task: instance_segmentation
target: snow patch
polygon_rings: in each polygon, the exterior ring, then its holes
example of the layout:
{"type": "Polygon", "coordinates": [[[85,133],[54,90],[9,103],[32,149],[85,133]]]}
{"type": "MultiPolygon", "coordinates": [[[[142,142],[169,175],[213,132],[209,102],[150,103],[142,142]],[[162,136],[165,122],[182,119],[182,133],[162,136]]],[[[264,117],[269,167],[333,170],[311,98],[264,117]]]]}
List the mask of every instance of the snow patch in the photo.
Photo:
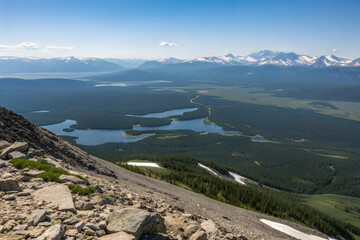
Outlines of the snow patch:
{"type": "Polygon", "coordinates": [[[160,165],[159,167],[158,163],[142,162],[127,162],[128,165],[135,166],[147,167],[151,167],[160,168],[160,165]]]}
{"type": "Polygon", "coordinates": [[[277,230],[295,238],[301,240],[329,240],[329,238],[324,238],[313,235],[310,235],[297,230],[286,225],[275,222],[268,220],[264,219],[260,219],[260,221],[277,230]]]}
{"type": "Polygon", "coordinates": [[[210,168],[200,163],[198,163],[198,167],[199,166],[204,169],[217,176],[219,176],[217,173],[210,168]]]}
{"type": "Polygon", "coordinates": [[[229,173],[235,180],[237,182],[243,185],[246,185],[246,183],[244,182],[246,178],[242,176],[235,173],[229,171],[229,173]]]}

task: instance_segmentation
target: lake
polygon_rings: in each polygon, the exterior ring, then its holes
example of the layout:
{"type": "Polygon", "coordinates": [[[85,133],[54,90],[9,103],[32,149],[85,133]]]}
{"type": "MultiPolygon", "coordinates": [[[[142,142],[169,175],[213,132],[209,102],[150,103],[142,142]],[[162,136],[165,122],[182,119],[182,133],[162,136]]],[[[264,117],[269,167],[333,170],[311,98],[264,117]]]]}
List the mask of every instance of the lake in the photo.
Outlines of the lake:
{"type": "Polygon", "coordinates": [[[176,120],[172,121],[171,124],[167,125],[159,126],[155,127],[151,127],[133,126],[133,130],[145,131],[152,130],[189,130],[197,132],[215,133],[220,134],[226,134],[237,135],[237,133],[228,131],[224,131],[221,127],[215,124],[210,124],[204,123],[205,118],[201,118],[203,119],[183,120],[182,121],[176,120]]]}
{"type": "Polygon", "coordinates": [[[176,109],[162,112],[158,113],[151,113],[143,115],[138,115],[126,114],[126,116],[136,117],[147,118],[164,118],[174,116],[182,115],[187,112],[190,112],[195,111],[199,108],[184,108],[180,109],[176,109]]]}
{"type": "Polygon", "coordinates": [[[122,134],[126,131],[124,130],[114,130],[92,129],[75,129],[71,132],[64,130],[65,129],[69,129],[72,125],[76,125],[78,123],[74,120],[66,120],[60,123],[42,126],[43,127],[57,135],[62,135],[67,136],[78,137],[75,139],[76,143],[84,145],[97,145],[106,143],[111,142],[135,142],[143,139],[151,135],[136,137],[127,137],[122,134]]]}
{"type": "MultiPolygon", "coordinates": [[[[127,137],[122,134],[127,130],[114,130],[92,129],[75,129],[71,133],[69,130],[72,125],[76,125],[78,123],[74,120],[66,120],[60,123],[42,126],[57,135],[77,137],[77,139],[75,139],[76,143],[84,145],[97,145],[106,143],[111,142],[136,142],[146,138],[155,134],[150,134],[145,136],[135,137],[127,137]]],[[[192,120],[185,120],[183,121],[175,120],[170,123],[172,124],[155,127],[149,127],[133,126],[133,130],[191,130],[197,132],[201,132],[222,134],[226,134],[237,135],[237,133],[228,131],[224,131],[221,127],[214,124],[208,124],[204,123],[204,119],[196,119],[192,120]]]]}
{"type": "Polygon", "coordinates": [[[266,140],[263,138],[259,137],[255,137],[250,139],[254,142],[263,142],[266,140]]]}

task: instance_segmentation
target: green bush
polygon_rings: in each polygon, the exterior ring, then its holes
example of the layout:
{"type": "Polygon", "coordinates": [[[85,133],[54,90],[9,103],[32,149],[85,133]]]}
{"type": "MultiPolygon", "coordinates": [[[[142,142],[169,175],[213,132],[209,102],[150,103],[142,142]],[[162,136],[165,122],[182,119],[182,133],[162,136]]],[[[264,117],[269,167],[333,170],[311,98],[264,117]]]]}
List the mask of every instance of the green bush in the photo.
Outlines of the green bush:
{"type": "Polygon", "coordinates": [[[95,189],[92,187],[83,188],[77,185],[73,184],[69,184],[68,186],[71,191],[73,194],[77,194],[82,196],[84,195],[88,195],[95,192],[95,189]]]}
{"type": "MultiPolygon", "coordinates": [[[[42,173],[41,173],[37,175],[38,178],[42,178],[45,181],[50,182],[54,182],[63,183],[63,181],[58,178],[62,175],[70,175],[75,176],[81,179],[85,182],[86,185],[90,185],[89,180],[79,175],[70,174],[70,173],[60,168],[57,168],[49,165],[46,160],[40,159],[38,161],[34,161],[26,159],[12,159],[10,162],[15,168],[20,169],[28,168],[31,169],[36,169],[41,170],[46,172],[42,173]]],[[[26,175],[26,172],[21,174],[26,175]]]]}

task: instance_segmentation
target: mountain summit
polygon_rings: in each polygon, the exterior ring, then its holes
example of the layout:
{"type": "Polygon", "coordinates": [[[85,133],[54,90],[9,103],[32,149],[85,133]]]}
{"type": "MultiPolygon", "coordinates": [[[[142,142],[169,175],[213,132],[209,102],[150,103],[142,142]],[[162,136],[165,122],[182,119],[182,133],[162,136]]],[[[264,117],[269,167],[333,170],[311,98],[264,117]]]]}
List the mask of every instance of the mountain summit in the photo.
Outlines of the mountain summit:
{"type": "MultiPolygon", "coordinates": [[[[257,52],[244,56],[236,56],[230,53],[226,55],[222,56],[217,56],[203,57],[195,59],[189,60],[184,60],[172,58],[159,60],[160,61],[152,61],[151,66],[157,66],[167,64],[192,63],[208,63],[220,65],[251,65],[256,66],[267,65],[290,66],[297,66],[322,67],[329,67],[333,66],[342,67],[356,67],[360,66],[359,59],[352,60],[338,57],[333,55],[321,56],[316,56],[300,55],[293,52],[288,53],[286,52],[275,52],[268,50],[265,50],[257,52]]],[[[150,63],[145,63],[144,65],[150,66],[150,63]]]]}

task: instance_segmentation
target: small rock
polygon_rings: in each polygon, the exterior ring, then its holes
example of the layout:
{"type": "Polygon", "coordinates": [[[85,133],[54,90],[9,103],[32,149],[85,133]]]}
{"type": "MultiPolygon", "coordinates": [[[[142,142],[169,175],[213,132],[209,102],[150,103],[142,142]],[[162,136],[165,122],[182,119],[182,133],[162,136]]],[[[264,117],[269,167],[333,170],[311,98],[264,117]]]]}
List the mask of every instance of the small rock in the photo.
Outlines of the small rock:
{"type": "Polygon", "coordinates": [[[94,205],[98,205],[96,204],[102,205],[106,204],[113,205],[115,201],[114,200],[113,198],[108,197],[94,196],[96,197],[92,198],[91,203],[94,205]]]}
{"type": "Polygon", "coordinates": [[[12,201],[16,199],[15,195],[7,195],[2,198],[7,201],[12,201]]]}
{"type": "Polygon", "coordinates": [[[135,236],[132,235],[125,232],[117,232],[117,233],[106,235],[99,238],[99,240],[136,240],[135,236]]]}
{"type": "Polygon", "coordinates": [[[62,175],[58,178],[64,181],[66,183],[70,183],[80,185],[85,185],[85,182],[81,179],[75,176],[69,175],[62,175]]]}
{"type": "Polygon", "coordinates": [[[65,234],[65,235],[75,237],[78,233],[79,232],[75,229],[70,229],[66,231],[65,234]]]}
{"type": "Polygon", "coordinates": [[[85,226],[95,231],[97,231],[101,230],[98,226],[92,223],[86,223],[85,226]]]}
{"type": "Polygon", "coordinates": [[[99,237],[106,235],[106,232],[103,230],[98,230],[97,232],[96,230],[96,235],[99,237]]]}
{"type": "Polygon", "coordinates": [[[93,203],[82,201],[76,201],[75,205],[76,209],[81,210],[91,210],[93,207],[93,203]]]}
{"type": "Polygon", "coordinates": [[[49,222],[42,222],[38,224],[38,226],[49,227],[51,226],[51,223],[49,222]]]}
{"type": "Polygon", "coordinates": [[[218,228],[212,220],[211,219],[206,221],[205,221],[202,223],[201,224],[202,229],[207,233],[207,235],[215,234],[218,230],[218,228]]]}
{"type": "Polygon", "coordinates": [[[25,173],[27,175],[25,176],[35,177],[39,174],[46,172],[44,171],[35,169],[31,169],[33,170],[30,170],[25,173]]]}
{"type": "Polygon", "coordinates": [[[20,192],[22,190],[19,185],[17,181],[15,180],[0,180],[0,191],[8,192],[9,191],[16,191],[20,192]]]}
{"type": "Polygon", "coordinates": [[[65,232],[61,224],[58,224],[54,225],[45,231],[41,236],[36,239],[38,240],[61,240],[64,235],[65,232]]]}
{"type": "Polygon", "coordinates": [[[99,193],[103,193],[103,192],[102,188],[98,185],[95,185],[94,187],[95,191],[97,191],[99,193]]]}
{"type": "Polygon", "coordinates": [[[83,230],[85,235],[94,235],[97,233],[95,231],[87,227],[84,227],[83,230]]]}
{"type": "Polygon", "coordinates": [[[2,150],[10,146],[11,144],[8,142],[4,140],[0,140],[0,150],[2,150]]]}
{"type": "Polygon", "coordinates": [[[16,231],[26,230],[28,226],[27,224],[20,224],[16,226],[11,230],[16,231]]]}
{"type": "Polygon", "coordinates": [[[14,151],[10,153],[8,153],[8,159],[21,158],[25,158],[26,156],[25,154],[18,151],[14,151]]]}
{"type": "Polygon", "coordinates": [[[5,167],[7,166],[5,165],[7,165],[5,161],[0,159],[0,168],[5,167]]]}
{"type": "Polygon", "coordinates": [[[27,220],[29,224],[29,225],[33,225],[35,226],[39,224],[39,223],[44,221],[46,217],[47,212],[44,210],[38,210],[40,209],[32,211],[32,213],[28,216],[27,220]]]}
{"type": "Polygon", "coordinates": [[[45,153],[44,151],[39,149],[35,150],[31,149],[32,150],[29,150],[27,154],[27,158],[42,157],[43,157],[45,153]]]}
{"type": "Polygon", "coordinates": [[[205,231],[201,230],[199,230],[190,237],[190,240],[206,240],[207,238],[207,233],[206,235],[205,231]]]}
{"type": "Polygon", "coordinates": [[[77,217],[73,216],[73,217],[67,219],[63,221],[63,224],[72,225],[73,225],[79,222],[80,221],[77,217]]]}
{"type": "Polygon", "coordinates": [[[13,174],[9,173],[10,172],[6,172],[0,177],[4,179],[11,178],[13,177],[13,174]]]}
{"type": "Polygon", "coordinates": [[[184,235],[188,237],[193,235],[194,233],[200,229],[200,226],[196,224],[191,224],[187,226],[184,229],[184,235]]]}
{"type": "Polygon", "coordinates": [[[101,229],[105,229],[106,227],[106,221],[101,221],[98,225],[99,228],[101,229]]]}
{"type": "Polygon", "coordinates": [[[78,222],[77,225],[76,223],[74,227],[77,229],[78,232],[82,232],[81,231],[85,225],[85,223],[83,222],[78,222]]]}

